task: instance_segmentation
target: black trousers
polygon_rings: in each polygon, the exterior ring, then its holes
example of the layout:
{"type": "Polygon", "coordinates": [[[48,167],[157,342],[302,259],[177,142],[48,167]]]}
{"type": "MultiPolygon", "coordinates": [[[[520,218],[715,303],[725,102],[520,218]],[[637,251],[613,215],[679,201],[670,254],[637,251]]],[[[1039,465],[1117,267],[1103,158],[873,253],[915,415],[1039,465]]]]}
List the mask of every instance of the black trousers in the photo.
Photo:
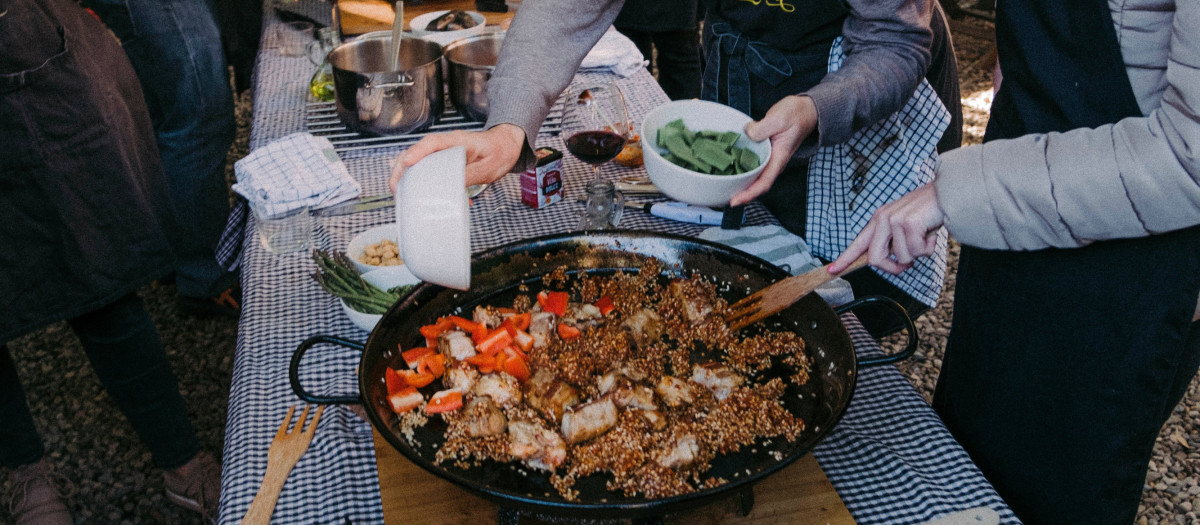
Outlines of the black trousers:
{"type": "Polygon", "coordinates": [[[698,98],[700,94],[700,51],[699,28],[680,31],[640,31],[617,27],[620,32],[632,40],[647,60],[651,60],[651,69],[657,68],[659,85],[671,100],[698,98]],[[654,50],[658,52],[655,58],[654,50]]]}
{"type": "MultiPolygon", "coordinates": [[[[92,367],[117,406],[127,417],[141,440],[151,452],[154,463],[163,470],[182,466],[199,452],[199,442],[190,421],[174,375],[169,366],[161,339],[137,294],[130,294],[96,311],[67,321],[80,339],[92,367]]],[[[44,445],[34,424],[7,344],[0,346],[0,465],[10,469],[37,462],[44,455],[44,445]]]]}
{"type": "Polygon", "coordinates": [[[1097,243],[1081,249],[1007,253],[963,247],[958,272],[953,323],[933,403],[944,422],[1024,523],[1130,524],[1134,521],[1156,435],[1184,393],[1200,362],[1200,329],[1191,321],[1200,289],[1200,226],[1146,238],[1097,243]]]}

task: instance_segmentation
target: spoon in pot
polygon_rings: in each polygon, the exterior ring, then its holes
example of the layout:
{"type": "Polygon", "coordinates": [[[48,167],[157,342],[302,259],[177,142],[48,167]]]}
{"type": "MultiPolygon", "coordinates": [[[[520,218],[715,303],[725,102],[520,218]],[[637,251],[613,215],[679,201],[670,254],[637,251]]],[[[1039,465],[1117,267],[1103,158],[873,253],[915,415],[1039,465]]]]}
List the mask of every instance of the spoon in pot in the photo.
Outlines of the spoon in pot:
{"type": "Polygon", "coordinates": [[[399,57],[401,48],[403,27],[404,23],[403,16],[403,0],[397,0],[394,7],[395,15],[391,35],[391,47],[389,57],[389,71],[396,72],[402,76],[399,57]]]}

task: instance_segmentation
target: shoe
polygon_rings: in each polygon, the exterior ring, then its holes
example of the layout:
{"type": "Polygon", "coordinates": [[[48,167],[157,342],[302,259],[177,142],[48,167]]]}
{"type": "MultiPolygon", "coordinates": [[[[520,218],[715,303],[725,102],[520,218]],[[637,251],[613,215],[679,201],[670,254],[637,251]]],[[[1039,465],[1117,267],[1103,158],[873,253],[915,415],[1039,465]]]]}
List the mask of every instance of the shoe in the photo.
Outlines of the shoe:
{"type": "Polygon", "coordinates": [[[240,284],[235,284],[218,295],[211,297],[200,297],[178,296],[178,306],[183,313],[194,316],[204,316],[217,315],[236,319],[240,316],[241,306],[241,291],[240,284]]]}
{"type": "Polygon", "coordinates": [[[11,472],[9,476],[12,493],[9,505],[9,511],[16,525],[73,525],[73,520],[69,511],[63,501],[66,493],[62,486],[69,490],[69,482],[53,473],[44,458],[36,463],[19,467],[11,472]]]}
{"type": "Polygon", "coordinates": [[[217,518],[221,478],[221,465],[207,452],[199,452],[197,456],[181,467],[164,472],[164,484],[166,495],[169,501],[183,508],[200,513],[207,523],[214,523],[217,518]]]}

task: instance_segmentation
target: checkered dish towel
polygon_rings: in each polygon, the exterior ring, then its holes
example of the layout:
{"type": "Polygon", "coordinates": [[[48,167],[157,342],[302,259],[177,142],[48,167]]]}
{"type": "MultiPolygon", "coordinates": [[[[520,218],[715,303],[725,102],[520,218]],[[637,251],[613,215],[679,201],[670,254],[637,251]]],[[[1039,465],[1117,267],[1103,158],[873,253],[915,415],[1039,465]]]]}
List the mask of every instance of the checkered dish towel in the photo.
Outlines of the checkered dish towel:
{"type": "MultiPolygon", "coordinates": [[[[736,230],[714,227],[701,232],[699,238],[720,243],[759,257],[786,270],[794,276],[820,267],[822,263],[813,257],[804,239],[777,225],[764,225],[740,228],[736,230]]],[[[814,290],[828,303],[837,306],[852,301],[854,296],[850,283],[838,277],[814,290]]]]}
{"type": "Polygon", "coordinates": [[[360,195],[361,187],[350,175],[328,139],[301,132],[283,137],[253,151],[235,163],[236,182],[231,188],[245,198],[251,207],[266,216],[275,216],[307,206],[316,209],[353,199],[360,195]]]}
{"type": "MultiPolygon", "coordinates": [[[[832,261],[843,252],[866,225],[877,208],[933,180],[937,143],[950,120],[949,114],[928,82],[923,79],[914,94],[900,111],[856,133],[845,143],[820,148],[809,164],[806,238],[814,256],[832,261]]],[[[885,279],[916,299],[931,307],[935,305],[943,285],[946,268],[947,232],[943,227],[937,233],[937,247],[934,254],[916,260],[913,267],[898,275],[874,270],[885,279]]],[[[828,66],[830,72],[838,70],[844,58],[840,36],[831,47],[828,66]]]]}

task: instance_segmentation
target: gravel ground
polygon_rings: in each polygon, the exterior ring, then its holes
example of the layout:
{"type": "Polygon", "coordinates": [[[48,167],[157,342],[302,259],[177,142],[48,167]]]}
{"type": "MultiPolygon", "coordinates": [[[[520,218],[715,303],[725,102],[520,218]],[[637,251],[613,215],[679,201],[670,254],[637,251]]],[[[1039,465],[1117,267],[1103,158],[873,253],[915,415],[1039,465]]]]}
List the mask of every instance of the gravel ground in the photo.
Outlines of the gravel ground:
{"type": "MultiPolygon", "coordinates": [[[[178,510],[165,499],[161,487],[161,475],[154,469],[146,451],[95,378],[74,335],[60,322],[10,343],[34,415],[47,446],[48,456],[58,472],[75,483],[70,505],[78,523],[200,523],[194,514],[178,510]]],[[[215,318],[199,319],[182,316],[174,304],[175,286],[147,286],[141,293],[164,339],[191,416],[204,448],[218,455],[221,450],[237,325],[233,320],[215,318]]],[[[1160,433],[1147,477],[1138,524],[1197,523],[1200,504],[1200,462],[1192,447],[1200,447],[1200,379],[1193,381],[1187,395],[1160,433]]],[[[965,114],[966,143],[980,141],[990,102],[990,44],[985,36],[991,24],[971,18],[954,23],[965,114]]],[[[941,363],[952,312],[957,246],[952,246],[947,284],[938,306],[917,321],[922,340],[916,356],[899,367],[928,400],[941,363]]],[[[241,96],[238,105],[239,135],[230,153],[231,162],[246,155],[251,104],[248,95],[241,96]]],[[[883,342],[888,348],[900,345],[898,337],[883,342]]],[[[10,491],[5,476],[0,494],[7,495],[10,491]]],[[[9,520],[6,508],[0,511],[0,520],[9,520]]]]}

